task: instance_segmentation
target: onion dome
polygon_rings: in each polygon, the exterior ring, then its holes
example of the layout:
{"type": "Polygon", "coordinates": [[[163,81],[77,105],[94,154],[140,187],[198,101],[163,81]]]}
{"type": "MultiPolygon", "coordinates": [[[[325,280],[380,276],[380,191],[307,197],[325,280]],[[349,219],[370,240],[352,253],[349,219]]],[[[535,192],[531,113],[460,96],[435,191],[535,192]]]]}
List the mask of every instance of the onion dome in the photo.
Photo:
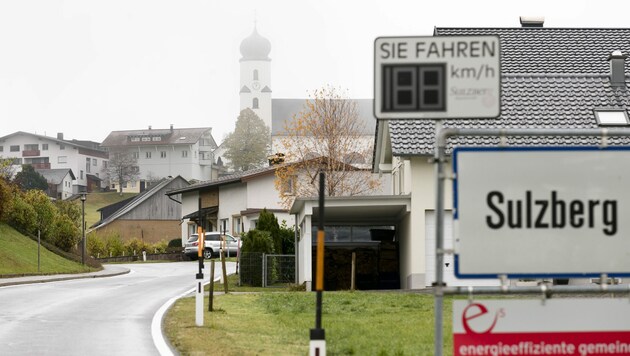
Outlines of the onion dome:
{"type": "Polygon", "coordinates": [[[271,45],[270,41],[262,36],[258,33],[255,27],[252,34],[241,42],[240,51],[242,56],[241,61],[258,60],[263,60],[270,61],[269,54],[271,50],[271,45]]]}

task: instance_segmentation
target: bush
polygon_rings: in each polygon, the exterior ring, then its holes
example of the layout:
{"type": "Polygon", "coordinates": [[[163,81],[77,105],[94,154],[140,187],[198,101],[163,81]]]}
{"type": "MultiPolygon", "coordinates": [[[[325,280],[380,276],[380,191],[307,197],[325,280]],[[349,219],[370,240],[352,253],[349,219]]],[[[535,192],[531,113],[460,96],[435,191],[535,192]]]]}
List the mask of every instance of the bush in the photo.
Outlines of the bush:
{"type": "Polygon", "coordinates": [[[173,239],[168,242],[168,247],[175,247],[179,248],[183,247],[182,244],[182,240],[179,238],[175,238],[177,239],[173,239]]]}
{"type": "MultiPolygon", "coordinates": [[[[167,253],[168,251],[168,244],[166,240],[162,240],[158,242],[153,244],[150,251],[147,251],[147,253],[167,253]]],[[[179,252],[181,251],[181,247],[179,247],[177,251],[179,252]]]]}
{"type": "Polygon", "coordinates": [[[87,247],[88,255],[92,256],[96,258],[102,257],[106,257],[109,255],[107,250],[105,241],[99,237],[96,233],[90,233],[87,237],[87,247]]]}
{"type": "Polygon", "coordinates": [[[106,252],[107,256],[122,256],[125,251],[125,246],[119,234],[115,233],[108,235],[105,239],[106,252]]]}
{"type": "MultiPolygon", "coordinates": [[[[36,224],[35,231],[40,230],[42,238],[43,238],[54,243],[58,240],[61,241],[56,234],[57,229],[61,228],[64,233],[68,233],[72,232],[63,225],[69,221],[73,223],[69,218],[59,221],[58,210],[50,200],[46,193],[40,190],[33,189],[24,193],[24,201],[32,206],[36,213],[36,224]]],[[[62,244],[57,246],[65,251],[69,250],[65,241],[60,243],[62,244]]]]}
{"type": "Polygon", "coordinates": [[[67,252],[77,245],[77,244],[81,238],[81,231],[76,227],[74,223],[67,215],[61,215],[56,218],[54,225],[54,228],[51,232],[53,239],[52,241],[54,245],[67,252]]]}
{"type": "Polygon", "coordinates": [[[134,239],[129,240],[125,243],[125,247],[126,255],[141,255],[142,251],[146,251],[148,253],[152,252],[153,250],[150,245],[141,240],[137,238],[132,238],[134,239]]]}
{"type": "Polygon", "coordinates": [[[37,234],[37,214],[33,206],[27,203],[21,196],[17,195],[13,201],[13,204],[9,212],[8,217],[9,225],[23,232],[30,234],[37,234]]]}

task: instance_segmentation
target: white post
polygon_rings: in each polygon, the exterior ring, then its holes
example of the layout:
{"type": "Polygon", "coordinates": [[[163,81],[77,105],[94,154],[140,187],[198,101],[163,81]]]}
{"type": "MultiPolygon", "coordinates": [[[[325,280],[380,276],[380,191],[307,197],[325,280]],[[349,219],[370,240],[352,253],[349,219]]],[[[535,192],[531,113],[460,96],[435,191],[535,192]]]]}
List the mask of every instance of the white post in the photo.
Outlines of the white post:
{"type": "Polygon", "coordinates": [[[203,298],[203,279],[197,279],[196,302],[196,326],[203,326],[204,321],[203,298]]]}
{"type": "Polygon", "coordinates": [[[142,251],[143,258],[143,262],[146,262],[146,251],[142,251]]]}

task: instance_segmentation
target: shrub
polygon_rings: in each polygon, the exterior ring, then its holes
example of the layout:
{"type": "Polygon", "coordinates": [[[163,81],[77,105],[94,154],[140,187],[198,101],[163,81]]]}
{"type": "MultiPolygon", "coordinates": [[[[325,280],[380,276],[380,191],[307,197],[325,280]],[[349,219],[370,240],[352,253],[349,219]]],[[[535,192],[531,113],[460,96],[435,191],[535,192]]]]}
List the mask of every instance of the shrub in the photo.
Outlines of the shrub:
{"type": "Polygon", "coordinates": [[[13,204],[9,212],[8,217],[9,225],[23,232],[31,234],[36,234],[37,230],[37,214],[33,206],[29,204],[18,194],[13,200],[13,204]]]}
{"type": "Polygon", "coordinates": [[[99,236],[95,233],[90,233],[87,237],[87,250],[89,255],[97,258],[102,257],[107,257],[108,253],[105,241],[99,236]]]}
{"type": "Polygon", "coordinates": [[[240,279],[242,284],[247,284],[253,286],[262,286],[262,275],[263,263],[261,258],[263,254],[268,254],[273,253],[274,250],[272,238],[269,232],[254,229],[244,234],[242,238],[243,239],[242,252],[240,260],[240,279]]]}
{"type": "Polygon", "coordinates": [[[81,238],[81,231],[76,227],[74,223],[67,215],[61,215],[56,218],[54,225],[54,229],[52,229],[51,234],[53,237],[52,241],[54,245],[67,252],[77,245],[77,244],[81,238]]]}
{"type": "Polygon", "coordinates": [[[119,234],[117,233],[113,233],[108,235],[105,239],[106,253],[112,256],[122,256],[125,250],[125,246],[119,234]]]}
{"type": "MultiPolygon", "coordinates": [[[[168,252],[168,244],[166,240],[162,240],[158,242],[153,244],[150,251],[147,251],[147,253],[164,253],[168,252]]],[[[181,247],[177,250],[181,252],[181,247]]]]}
{"type": "MultiPolygon", "coordinates": [[[[35,231],[40,230],[43,238],[54,243],[58,240],[58,236],[55,236],[57,228],[61,227],[64,233],[70,233],[71,231],[66,229],[64,225],[69,221],[73,223],[69,218],[62,221],[58,221],[58,210],[50,200],[46,193],[40,190],[33,189],[28,191],[24,195],[24,201],[32,206],[36,213],[36,224],[35,231]]],[[[68,251],[67,247],[65,242],[61,242],[61,245],[56,245],[64,251],[68,251]]]]}
{"type": "Polygon", "coordinates": [[[146,251],[148,253],[153,251],[150,245],[141,240],[137,238],[131,238],[133,239],[129,240],[125,243],[125,247],[126,255],[138,255],[142,254],[142,251],[146,251]]]}

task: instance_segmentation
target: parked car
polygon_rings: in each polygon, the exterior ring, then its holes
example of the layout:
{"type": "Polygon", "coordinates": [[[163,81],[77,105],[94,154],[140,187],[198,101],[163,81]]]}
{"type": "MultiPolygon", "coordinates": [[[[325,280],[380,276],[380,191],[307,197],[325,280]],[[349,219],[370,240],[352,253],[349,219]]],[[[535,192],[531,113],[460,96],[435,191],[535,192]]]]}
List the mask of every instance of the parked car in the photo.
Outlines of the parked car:
{"type": "MultiPolygon", "coordinates": [[[[205,247],[204,250],[204,258],[208,259],[219,255],[222,246],[225,250],[226,256],[236,256],[238,251],[242,245],[242,241],[228,234],[222,234],[219,232],[206,232],[204,242],[205,247]]],[[[198,256],[198,234],[192,234],[185,245],[184,254],[193,258],[198,256]]]]}

